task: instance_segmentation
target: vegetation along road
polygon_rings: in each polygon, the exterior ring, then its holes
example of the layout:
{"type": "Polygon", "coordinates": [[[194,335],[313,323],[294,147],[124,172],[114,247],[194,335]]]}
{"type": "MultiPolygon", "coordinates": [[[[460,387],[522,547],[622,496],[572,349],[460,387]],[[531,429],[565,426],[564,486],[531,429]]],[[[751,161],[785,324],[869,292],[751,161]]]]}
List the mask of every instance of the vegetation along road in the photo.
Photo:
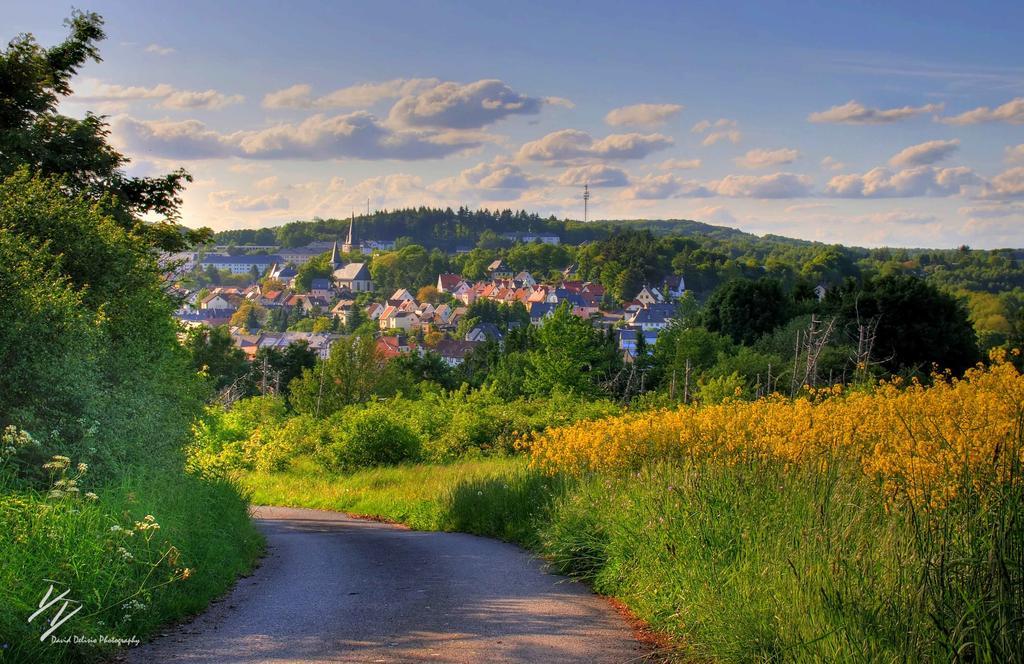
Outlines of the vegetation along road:
{"type": "Polygon", "coordinates": [[[129,662],[179,661],[184,662],[395,662],[418,661],[451,662],[625,662],[643,658],[646,651],[624,619],[606,601],[592,594],[585,586],[545,572],[543,564],[519,548],[498,541],[464,534],[411,531],[400,526],[353,518],[339,513],[305,509],[258,507],[253,513],[268,542],[269,555],[253,576],[241,580],[229,596],[195,620],[129,653],[129,662]]]}

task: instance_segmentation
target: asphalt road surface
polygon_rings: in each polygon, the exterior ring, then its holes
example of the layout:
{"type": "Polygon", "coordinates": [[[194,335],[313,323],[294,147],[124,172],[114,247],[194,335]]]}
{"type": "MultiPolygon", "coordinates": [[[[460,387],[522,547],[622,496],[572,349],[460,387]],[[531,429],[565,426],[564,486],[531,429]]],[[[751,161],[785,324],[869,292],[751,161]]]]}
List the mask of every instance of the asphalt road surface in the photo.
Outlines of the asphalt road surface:
{"type": "Polygon", "coordinates": [[[608,602],[590,592],[585,586],[546,572],[542,563],[514,545],[466,534],[422,532],[318,510],[260,507],[252,511],[268,542],[268,555],[253,575],[240,580],[232,592],[202,615],[127,653],[127,661],[142,664],[157,662],[459,662],[601,662],[620,663],[644,660],[649,650],[635,639],[633,630],[608,602]]]}

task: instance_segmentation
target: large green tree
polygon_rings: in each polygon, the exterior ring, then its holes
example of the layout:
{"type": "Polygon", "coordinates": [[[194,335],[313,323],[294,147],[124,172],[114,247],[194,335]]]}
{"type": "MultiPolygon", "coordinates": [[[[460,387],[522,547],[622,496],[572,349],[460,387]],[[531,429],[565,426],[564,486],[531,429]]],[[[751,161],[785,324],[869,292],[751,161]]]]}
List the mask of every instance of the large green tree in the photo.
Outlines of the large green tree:
{"type": "Polygon", "coordinates": [[[970,322],[966,305],[918,277],[895,274],[859,283],[852,281],[829,293],[827,304],[830,310],[838,315],[844,331],[851,342],[858,339],[860,325],[868,329],[875,327],[872,358],[892,371],[906,370],[928,373],[933,363],[960,373],[979,359],[976,335],[970,322]]]}

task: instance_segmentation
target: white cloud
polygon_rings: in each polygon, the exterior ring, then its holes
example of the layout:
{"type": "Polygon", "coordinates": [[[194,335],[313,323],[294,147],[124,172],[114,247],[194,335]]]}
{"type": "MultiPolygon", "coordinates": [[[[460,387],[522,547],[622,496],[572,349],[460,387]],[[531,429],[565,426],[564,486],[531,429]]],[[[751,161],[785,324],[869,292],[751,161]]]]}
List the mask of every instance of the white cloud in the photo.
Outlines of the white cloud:
{"type": "Polygon", "coordinates": [[[1006,201],[1002,201],[962,207],[958,209],[958,213],[962,215],[974,218],[1000,218],[1020,215],[1024,216],[1024,203],[1018,203],[1006,201]]]}
{"type": "Polygon", "coordinates": [[[389,113],[389,122],[399,126],[462,129],[479,129],[511,115],[530,115],[539,113],[546,100],[520,94],[498,79],[486,79],[466,84],[447,82],[437,84],[432,87],[400,97],[389,113]]]}
{"type": "Polygon", "coordinates": [[[733,130],[717,132],[712,132],[706,135],[701,144],[706,147],[712,146],[721,141],[727,141],[733,144],[738,144],[742,137],[741,131],[733,130]]]}
{"type": "Polygon", "coordinates": [[[831,156],[826,156],[820,162],[822,167],[828,170],[836,171],[845,168],[845,164],[831,156]]]}
{"type": "Polygon", "coordinates": [[[440,84],[438,79],[429,78],[425,79],[397,79],[381,82],[358,84],[335,90],[319,97],[313,98],[311,85],[305,84],[298,84],[266,94],[262,104],[265,108],[276,109],[282,108],[317,109],[346,108],[367,108],[381,101],[413,94],[440,84]]]}
{"type": "Polygon", "coordinates": [[[723,206],[704,206],[695,210],[689,215],[695,219],[703,222],[729,226],[735,226],[739,223],[736,218],[728,209],[723,206]]]}
{"type": "Polygon", "coordinates": [[[560,162],[591,158],[618,159],[641,159],[654,152],[671,146],[674,142],[671,138],[662,134],[643,134],[635,133],[610,135],[600,140],[595,140],[588,133],[578,130],[566,129],[550,133],[539,139],[523,144],[518,153],[518,159],[525,161],[537,161],[560,162]]]}
{"type": "Polygon", "coordinates": [[[176,49],[160,45],[156,43],[152,43],[145,47],[146,52],[155,54],[165,56],[175,53],[176,49]]]}
{"type": "Polygon", "coordinates": [[[363,111],[334,116],[315,115],[298,124],[281,123],[261,130],[238,131],[227,134],[218,133],[199,121],[189,120],[177,122],[168,120],[146,121],[120,116],[112,122],[115,140],[135,152],[181,159],[194,159],[236,157],[259,159],[290,159],[319,160],[344,158],[417,160],[439,158],[480,146],[491,139],[484,134],[461,132],[396,131],[383,125],[373,116],[363,111]]]}
{"type": "Polygon", "coordinates": [[[257,190],[267,190],[272,189],[278,186],[280,182],[279,176],[273,175],[261,179],[254,182],[253,185],[257,190]]]}
{"type": "Polygon", "coordinates": [[[877,167],[863,174],[838,175],[832,178],[826,186],[826,194],[834,197],[859,198],[914,197],[923,196],[950,196],[964,193],[967,187],[981,184],[981,179],[970,169],[965,167],[947,168],[940,169],[930,166],[920,166],[897,171],[893,171],[884,167],[877,167]]]}
{"type": "Polygon", "coordinates": [[[584,166],[570,167],[557,178],[557,183],[566,186],[580,186],[584,184],[588,184],[593,187],[621,187],[629,184],[629,176],[621,169],[603,164],[593,164],[584,166]]]}
{"type": "Polygon", "coordinates": [[[1011,124],[1024,124],[1024,98],[1018,97],[995,108],[982,106],[955,116],[940,118],[943,123],[955,125],[966,125],[982,123],[1003,122],[1011,124]]]}
{"type": "Polygon", "coordinates": [[[575,108],[575,104],[570,100],[562,97],[554,96],[544,97],[544,102],[549,105],[562,107],[564,108],[571,109],[575,108]]]}
{"type": "Polygon", "coordinates": [[[828,209],[833,209],[835,206],[831,204],[823,203],[802,203],[788,206],[783,211],[787,213],[802,213],[828,209]]]}
{"type": "Polygon", "coordinates": [[[890,165],[900,168],[929,165],[936,163],[950,156],[959,149],[960,141],[956,139],[950,140],[934,140],[908,147],[893,156],[889,161],[890,165]]]}
{"type": "Polygon", "coordinates": [[[174,92],[163,100],[158,106],[162,108],[181,109],[204,109],[215,110],[244,101],[244,97],[240,95],[225,95],[212,89],[202,91],[192,91],[182,90],[174,92]]]}
{"type": "Polygon", "coordinates": [[[612,110],[605,117],[605,122],[612,126],[621,126],[625,125],[649,127],[659,126],[680,113],[684,107],[677,104],[655,104],[645,103],[621,107],[612,110]]]}
{"type": "Polygon", "coordinates": [[[670,173],[659,175],[650,174],[638,179],[634,180],[630,187],[622,191],[620,197],[625,200],[657,200],[661,199],[693,197],[698,198],[714,196],[713,192],[697,181],[690,181],[670,173]]]}
{"type": "Polygon", "coordinates": [[[753,169],[769,167],[792,163],[800,156],[799,150],[787,148],[774,149],[776,150],[754,149],[749,151],[743,156],[735,159],[736,163],[747,168],[753,169]]]}
{"type": "Polygon", "coordinates": [[[981,198],[999,199],[1018,198],[1024,197],[1024,166],[1007,169],[995,177],[984,187],[980,195],[981,198]]]}
{"type": "Polygon", "coordinates": [[[703,120],[695,124],[691,129],[691,133],[704,134],[707,132],[702,141],[702,145],[706,147],[711,146],[722,141],[726,141],[736,144],[740,142],[742,135],[735,120],[721,118],[713,122],[708,120],[703,120]]]}
{"type": "Polygon", "coordinates": [[[669,159],[662,162],[658,165],[659,169],[668,171],[675,170],[691,170],[700,168],[702,164],[702,159],[691,159],[687,160],[683,159],[669,159]]]}
{"type": "Polygon", "coordinates": [[[1016,146],[1008,146],[1005,150],[1005,158],[1008,163],[1024,163],[1024,144],[1020,144],[1016,146]]]}
{"type": "Polygon", "coordinates": [[[799,198],[810,194],[813,183],[809,176],[791,173],[781,172],[768,175],[759,176],[747,175],[729,175],[708,185],[716,194],[722,196],[748,198],[799,198]]]}
{"type": "Polygon", "coordinates": [[[867,107],[856,101],[852,100],[844,104],[832,107],[825,111],[811,113],[808,118],[809,122],[820,123],[865,124],[884,124],[896,122],[924,114],[939,112],[944,108],[943,104],[929,104],[917,107],[907,106],[885,109],[867,107]]]}
{"type": "Polygon", "coordinates": [[[713,122],[709,120],[703,120],[696,123],[691,127],[691,133],[703,133],[710,129],[722,129],[735,128],[738,126],[735,120],[720,118],[713,122]]]}
{"type": "Polygon", "coordinates": [[[217,206],[232,212],[259,212],[288,209],[291,201],[279,194],[271,194],[259,196],[245,196],[233,191],[219,191],[209,193],[210,202],[217,206]]]}
{"type": "Polygon", "coordinates": [[[485,162],[464,170],[456,176],[440,180],[431,185],[430,189],[457,198],[463,198],[467,195],[482,196],[497,200],[512,200],[518,198],[524,190],[543,183],[543,179],[528,174],[519,166],[502,157],[489,162],[485,162]]]}
{"type": "Polygon", "coordinates": [[[86,81],[81,93],[71,99],[77,103],[97,103],[104,104],[150,100],[159,100],[156,106],[160,108],[179,109],[201,109],[214,110],[245,101],[242,95],[227,95],[212,89],[203,91],[183,90],[164,83],[149,87],[145,86],[127,86],[105,83],[91,79],[86,81]]]}

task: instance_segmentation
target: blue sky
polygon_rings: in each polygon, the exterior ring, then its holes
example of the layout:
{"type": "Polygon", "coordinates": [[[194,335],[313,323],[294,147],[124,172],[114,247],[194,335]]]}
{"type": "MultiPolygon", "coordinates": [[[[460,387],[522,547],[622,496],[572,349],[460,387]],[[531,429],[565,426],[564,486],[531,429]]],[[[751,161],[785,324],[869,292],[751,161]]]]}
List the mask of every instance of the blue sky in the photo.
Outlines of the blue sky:
{"type": "MultiPolygon", "coordinates": [[[[752,231],[867,246],[1024,246],[1024,12],[1022,3],[772,3],[577,3],[300,2],[96,2],[82,7],[100,12],[108,23],[102,63],[84,67],[63,110],[76,116],[90,109],[110,116],[114,142],[134,159],[133,172],[148,174],[183,165],[197,178],[185,196],[184,222],[221,229],[253,227],[318,216],[346,216],[352,210],[423,204],[521,209],[579,218],[582,183],[590,182],[594,218],[691,218],[752,231]]],[[[4,6],[6,34],[30,31],[45,45],[61,40],[69,5],[40,2],[4,6]]]]}

